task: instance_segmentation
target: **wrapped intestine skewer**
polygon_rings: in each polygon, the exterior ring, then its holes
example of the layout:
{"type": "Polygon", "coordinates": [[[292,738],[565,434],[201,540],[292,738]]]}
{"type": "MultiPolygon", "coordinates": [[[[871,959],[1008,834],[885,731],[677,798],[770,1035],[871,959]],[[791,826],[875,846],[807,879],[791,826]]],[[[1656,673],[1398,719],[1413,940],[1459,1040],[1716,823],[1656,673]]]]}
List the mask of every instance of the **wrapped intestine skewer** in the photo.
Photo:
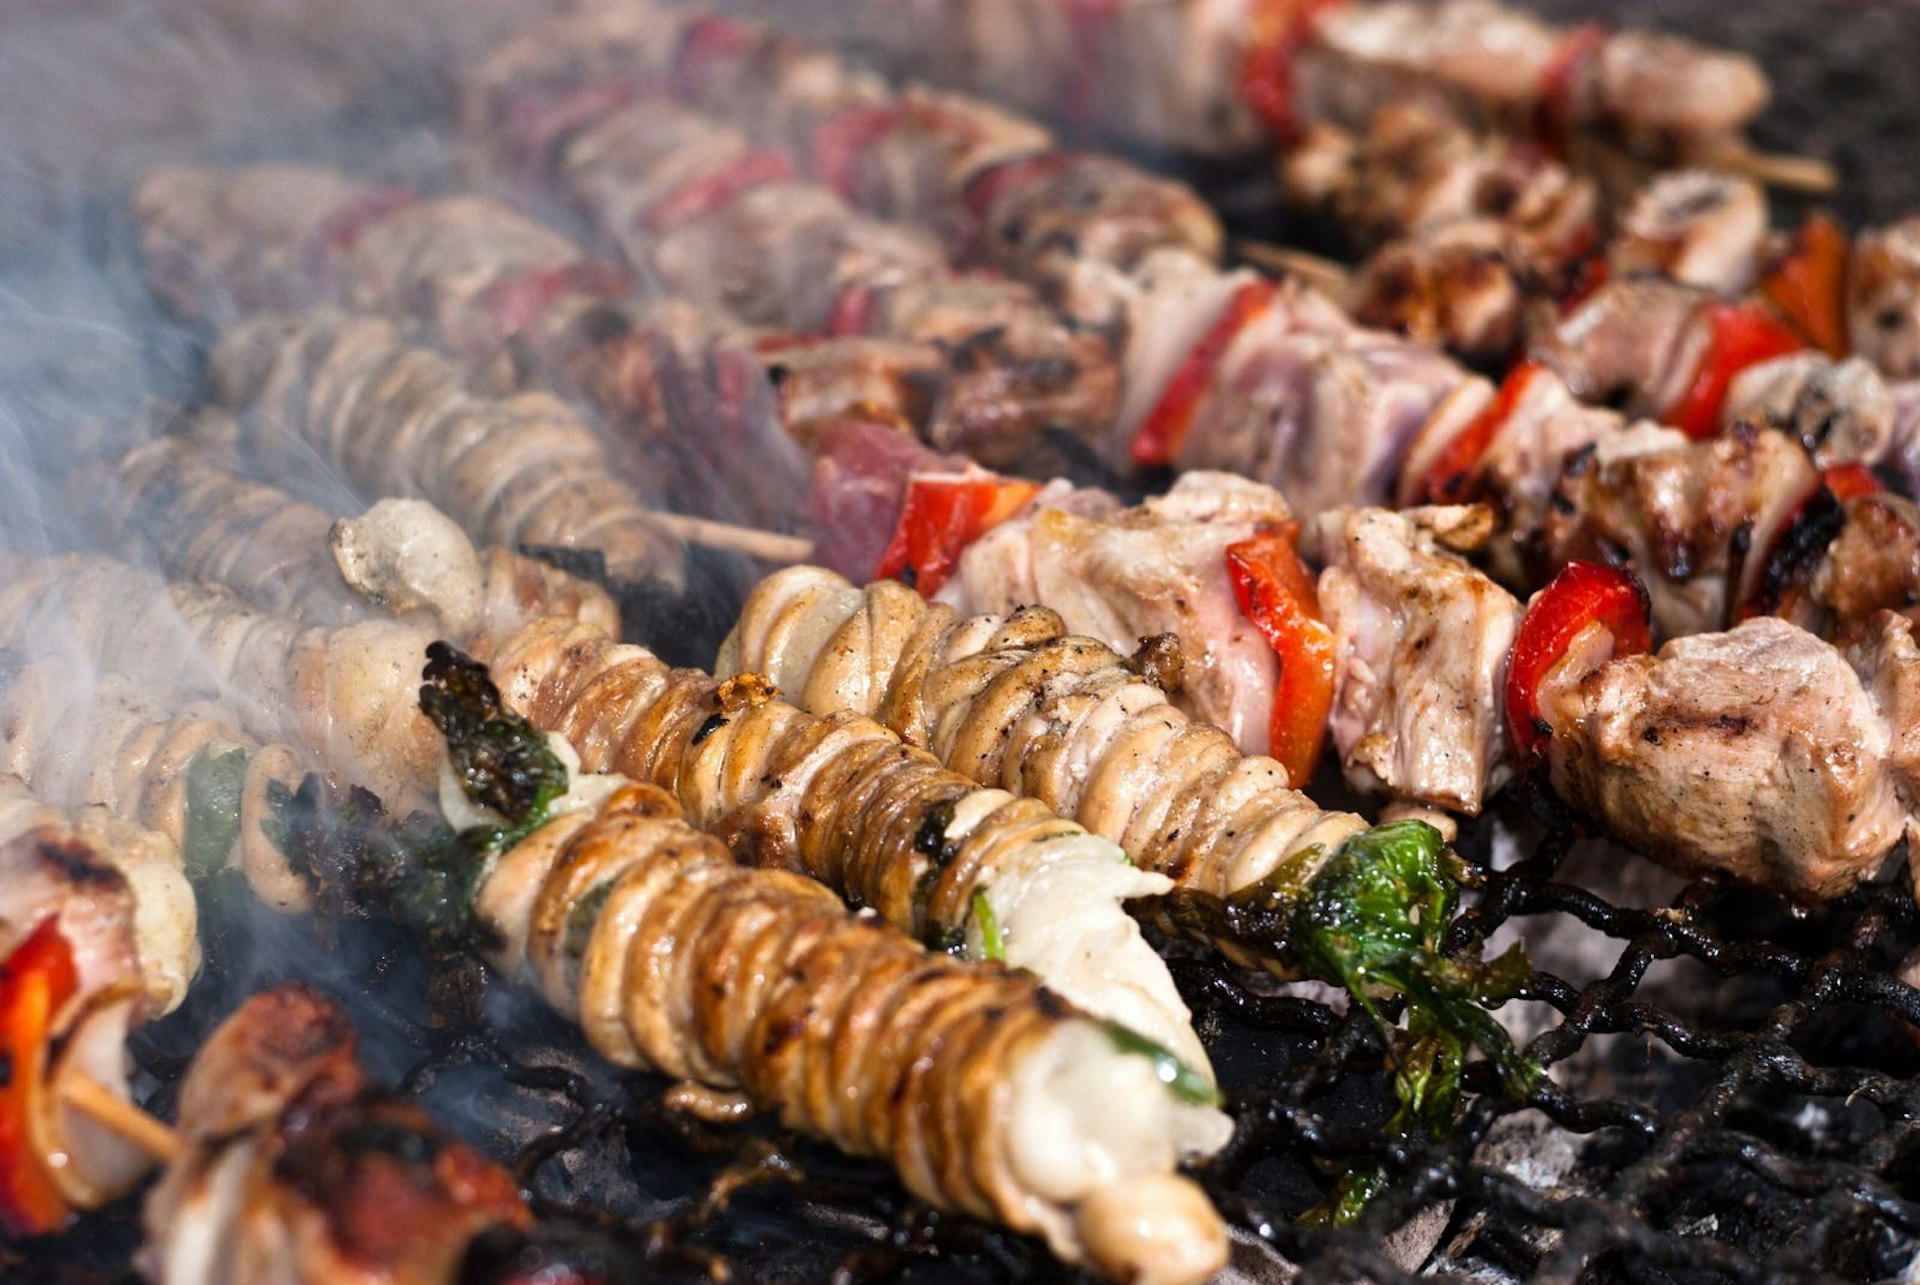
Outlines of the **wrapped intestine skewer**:
{"type": "MultiPolygon", "coordinates": [[[[864,718],[819,720],[772,699],[764,684],[671,669],[649,653],[577,621],[547,618],[473,640],[496,663],[516,706],[577,744],[588,770],[617,769],[671,789],[700,827],[721,834],[745,860],[806,872],[922,939],[1031,967],[1058,992],[1099,1016],[1120,1020],[1202,1069],[1208,1062],[1166,969],[1122,907],[1126,899],[1165,892],[1167,879],[1132,867],[1119,847],[1051,814],[1038,802],[975,786],[864,718]]],[[[9,560],[0,618],[55,626],[108,667],[143,659],[106,616],[104,603],[137,611],[204,652],[211,670],[198,690],[242,700],[243,721],[260,736],[287,736],[400,809],[420,806],[435,790],[438,740],[413,706],[411,676],[433,632],[401,622],[374,618],[337,629],[305,629],[248,608],[221,590],[186,583],[168,586],[126,566],[97,559],[9,560]]]]}

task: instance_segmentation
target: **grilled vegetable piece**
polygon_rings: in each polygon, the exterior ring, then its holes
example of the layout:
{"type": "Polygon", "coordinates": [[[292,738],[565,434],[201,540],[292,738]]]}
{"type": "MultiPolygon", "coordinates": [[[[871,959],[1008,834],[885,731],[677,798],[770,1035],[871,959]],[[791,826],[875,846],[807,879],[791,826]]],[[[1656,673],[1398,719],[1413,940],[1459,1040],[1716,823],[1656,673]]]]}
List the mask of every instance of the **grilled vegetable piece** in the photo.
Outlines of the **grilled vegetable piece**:
{"type": "Polygon", "coordinates": [[[1629,572],[1593,563],[1575,561],[1530,603],[1515,635],[1505,688],[1507,726],[1516,756],[1528,765],[1542,756],[1553,727],[1541,718],[1541,685],[1548,675],[1578,650],[1580,663],[1602,663],[1615,655],[1636,656],[1651,650],[1647,592],[1629,572]]]}
{"type": "Polygon", "coordinates": [[[546,761],[539,790],[500,792],[496,775],[466,773],[469,798],[500,812],[510,829],[486,842],[499,855],[478,869],[471,894],[477,933],[503,971],[525,975],[617,1065],[654,1069],[778,1112],[784,1122],[856,1154],[886,1157],[914,1193],[941,1206],[1044,1235],[1058,1255],[1126,1280],[1199,1281],[1225,1261],[1224,1229],[1195,1186],[1171,1173],[1176,1162],[1225,1140],[1209,1081],[1166,1077],[1164,1049],[1120,1027],[1122,1038],[1042,990],[1030,975],[932,954],[876,919],[854,915],[825,888],[791,871],[739,868],[717,839],[689,828],[667,792],[618,777],[562,774],[563,793],[552,796],[548,744],[526,721],[504,710],[483,669],[443,648],[430,662],[422,701],[445,730],[456,761],[546,761]]]}
{"type": "Polygon", "coordinates": [[[1270,754],[1285,767],[1291,784],[1303,788],[1317,766],[1334,698],[1335,668],[1335,637],[1325,621],[1313,577],[1298,555],[1298,524],[1290,524],[1229,546],[1225,556],[1238,604],[1276,653],[1280,665],[1270,718],[1270,754]]]}
{"type": "Polygon", "coordinates": [[[679,579],[683,551],[617,474],[607,448],[591,425],[557,396],[532,392],[496,401],[470,394],[451,360],[409,343],[395,325],[377,318],[324,312],[297,317],[270,314],[245,321],[224,337],[211,359],[212,378],[225,403],[261,427],[250,439],[269,471],[299,477],[299,456],[314,451],[363,492],[424,497],[461,524],[477,541],[512,549],[527,545],[596,550],[615,579],[679,579]]]}
{"type": "Polygon", "coordinates": [[[374,1088],[359,1060],[355,1034],[345,1014],[321,993],[289,983],[250,998],[223,1022],[197,1054],[181,1086],[179,1129],[187,1148],[146,1199],[142,1217],[150,1241],[142,1254],[147,1272],[170,1285],[210,1285],[222,1281],[282,1281],[300,1285],[346,1280],[393,1285],[434,1285],[454,1279],[470,1242],[491,1228],[529,1228],[533,1220],[509,1173],[435,1123],[420,1107],[374,1088]]]}
{"type": "MultiPolygon", "coordinates": [[[[1017,789],[1121,843],[1144,870],[1162,872],[1178,885],[1160,917],[1173,927],[1217,944],[1236,959],[1290,973],[1304,967],[1337,984],[1395,985],[1401,975],[1426,977],[1411,994],[1417,1004],[1425,986],[1460,1002],[1436,1006],[1432,1018],[1462,1046],[1482,1039],[1516,1077],[1522,1065],[1472,999],[1479,974],[1471,965],[1437,966],[1440,927],[1426,912],[1386,894],[1340,912],[1334,937],[1319,919],[1324,874],[1334,886],[1382,878],[1369,856],[1399,849],[1374,844],[1359,816],[1325,812],[1287,786],[1286,770],[1272,759],[1242,757],[1221,730],[1188,720],[1115,652],[1093,639],[1068,635],[1058,616],[1042,608],[967,619],[887,581],[862,589],[817,568],[794,568],[771,577],[754,591],[717,662],[720,671],[759,671],[824,715],[868,711],[976,780],[1017,789]]],[[[1430,828],[1417,842],[1432,873],[1418,895],[1451,901],[1454,886],[1430,828]]]]}
{"type": "Polygon", "coordinates": [[[47,1109],[47,1062],[55,1034],[54,1025],[74,996],[78,981],[71,948],[60,929],[58,916],[51,916],[15,943],[0,965],[0,1053],[9,1072],[0,1089],[0,1229],[15,1237],[45,1234],[59,1229],[74,1212],[36,1144],[36,1121],[47,1109]]]}
{"type": "Polygon", "coordinates": [[[878,579],[900,578],[928,597],[940,592],[964,551],[986,533],[1018,512],[1040,489],[1036,483],[979,472],[956,475],[915,475],[909,482],[899,524],[873,575],[878,579]]]}

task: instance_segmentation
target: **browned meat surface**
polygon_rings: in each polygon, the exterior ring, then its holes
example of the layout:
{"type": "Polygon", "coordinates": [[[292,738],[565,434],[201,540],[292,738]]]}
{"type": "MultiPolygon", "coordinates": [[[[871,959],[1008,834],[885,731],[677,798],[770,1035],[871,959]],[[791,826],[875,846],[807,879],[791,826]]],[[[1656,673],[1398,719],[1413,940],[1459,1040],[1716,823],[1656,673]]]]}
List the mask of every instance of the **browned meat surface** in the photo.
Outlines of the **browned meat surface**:
{"type": "Polygon", "coordinates": [[[1322,518],[1319,543],[1326,565],[1319,582],[1321,612],[1336,636],[1335,701],[1329,726],[1348,781],[1357,789],[1474,815],[1511,773],[1505,761],[1504,683],[1507,660],[1521,613],[1520,603],[1454,551],[1474,548],[1491,534],[1492,514],[1477,508],[1425,508],[1397,512],[1380,509],[1342,510],[1322,518]]]}
{"type": "Polygon", "coordinates": [[[1225,559],[1226,548],[1290,517],[1284,498],[1272,489],[1234,476],[1203,471],[1185,472],[1168,493],[1125,509],[1105,495],[1049,486],[1025,512],[990,531],[966,551],[940,599],[965,615],[1010,613],[1022,606],[1041,604],[1059,613],[1071,632],[1099,639],[1122,654],[1130,654],[1146,639],[1168,633],[1177,638],[1183,667],[1174,702],[1191,715],[1228,732],[1244,754],[1266,754],[1277,665],[1272,649],[1238,608],[1225,559]]]}
{"type": "Polygon", "coordinates": [[[343,1013],[316,991],[287,984],[250,999],[220,1026],[196,1058],[181,1089],[179,1127],[189,1147],[147,1199],[144,1216],[151,1243],[145,1252],[148,1270],[171,1285],[239,1285],[246,1281],[303,1285],[345,1281],[374,1285],[442,1285],[453,1278],[470,1240],[492,1226],[529,1226],[532,1219],[509,1173],[442,1130],[421,1108],[374,1090],[358,1058],[356,1038],[343,1013]]]}
{"type": "Polygon", "coordinates": [[[1529,344],[1529,355],[1554,370],[1581,400],[1596,404],[1619,405],[1635,416],[1655,416],[1670,406],[1680,389],[1675,382],[1690,377],[1695,354],[1689,343],[1702,298],[1698,292],[1668,281],[1651,279],[1610,282],[1565,316],[1537,329],[1529,344]]]}
{"type": "Polygon", "coordinates": [[[1824,634],[1838,640],[1858,638],[1871,633],[1882,610],[1915,616],[1920,608],[1920,506],[1905,498],[1888,494],[1873,494],[1845,502],[1845,522],[1814,575],[1811,593],[1832,619],[1824,634]]]}
{"type": "Polygon", "coordinates": [[[1888,226],[1861,232],[1857,238],[1849,268],[1848,293],[1848,331],[1853,350],[1893,378],[1902,379],[1920,376],[1920,216],[1912,216],[1888,226]]]}
{"type": "Polygon", "coordinates": [[[1750,180],[1707,170],[1678,170],[1662,173],[1641,190],[1624,213],[1610,248],[1611,272],[1617,278],[1653,274],[1712,294],[1730,296],[1750,288],[1768,230],[1768,210],[1764,192],[1750,180]]]}
{"type": "Polygon", "coordinates": [[[1721,629],[1730,618],[1752,548],[1767,549],[1786,517],[1817,485],[1817,470],[1804,449],[1783,433],[1749,429],[1694,443],[1671,430],[1646,429],[1616,438],[1577,460],[1557,487],[1542,542],[1551,566],[1580,558],[1630,565],[1651,592],[1656,633],[1669,637],[1721,629]]]}
{"type": "Polygon", "coordinates": [[[1657,654],[1618,658],[1596,666],[1578,644],[1542,685],[1540,710],[1552,732],[1548,755],[1554,785],[1564,798],[1604,823],[1612,834],[1688,873],[1721,872],[1796,900],[1815,901],[1838,895],[1870,875],[1903,835],[1907,812],[1897,792],[1889,726],[1840,652],[1813,635],[1776,618],[1758,618],[1726,632],[1674,639],[1657,654]]]}
{"type": "Polygon", "coordinates": [[[1355,318],[1363,324],[1398,331],[1418,343],[1444,347],[1469,359],[1496,360],[1511,352],[1519,341],[1528,288],[1510,266],[1509,235],[1504,225],[1488,218],[1455,222],[1425,235],[1391,242],[1366,260],[1355,279],[1351,304],[1355,318]]]}

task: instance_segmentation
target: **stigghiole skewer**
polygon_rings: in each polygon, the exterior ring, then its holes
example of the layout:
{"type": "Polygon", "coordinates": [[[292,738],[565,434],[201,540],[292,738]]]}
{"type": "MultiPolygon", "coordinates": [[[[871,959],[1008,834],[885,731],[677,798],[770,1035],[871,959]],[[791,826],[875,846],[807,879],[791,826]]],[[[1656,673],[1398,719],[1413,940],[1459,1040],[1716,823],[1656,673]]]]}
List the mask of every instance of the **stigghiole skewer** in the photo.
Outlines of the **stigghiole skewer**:
{"type": "MultiPolygon", "coordinates": [[[[549,618],[472,640],[497,666],[516,705],[578,745],[589,771],[613,768],[672,789],[697,825],[722,835],[745,860],[806,872],[923,940],[1031,967],[1057,991],[1096,1015],[1121,1021],[1201,1069],[1208,1063],[1168,973],[1122,908],[1123,900],[1166,891],[1166,878],[1134,868],[1119,847],[1004,791],[987,789],[941,767],[869,719],[815,719],[775,700],[763,684],[671,669],[652,655],[580,622],[549,618]]],[[[104,603],[146,619],[157,638],[189,639],[211,663],[202,690],[245,699],[238,712],[257,735],[296,740],[346,778],[364,782],[396,809],[419,806],[433,793],[438,740],[413,706],[410,674],[434,631],[395,620],[366,620],[336,630],[306,629],[253,610],[214,587],[160,582],[120,564],[89,558],[38,560],[9,559],[0,617],[56,626],[107,668],[143,664],[140,648],[106,618],[104,603]]]]}

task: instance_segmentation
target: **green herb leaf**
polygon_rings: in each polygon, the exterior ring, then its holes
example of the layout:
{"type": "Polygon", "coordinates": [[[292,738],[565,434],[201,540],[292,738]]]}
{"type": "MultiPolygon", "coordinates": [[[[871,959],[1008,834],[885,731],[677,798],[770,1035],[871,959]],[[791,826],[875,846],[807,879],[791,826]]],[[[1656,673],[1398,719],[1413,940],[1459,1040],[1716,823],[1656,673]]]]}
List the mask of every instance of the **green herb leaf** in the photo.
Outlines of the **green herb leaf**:
{"type": "Polygon", "coordinates": [[[971,899],[972,914],[981,931],[983,955],[986,960],[993,962],[1005,962],[1004,942],[996,914],[984,888],[974,888],[971,899]]]}
{"type": "Polygon", "coordinates": [[[181,852],[188,876],[198,882],[223,868],[240,834],[242,798],[249,759],[246,749],[236,748],[222,753],[203,749],[190,763],[185,779],[186,813],[181,852]]]}
{"type": "Polygon", "coordinates": [[[1169,1050],[1121,1023],[1104,1019],[1100,1024],[1114,1047],[1123,1054],[1142,1056],[1151,1060],[1156,1078],[1179,1100],[1192,1105],[1218,1107],[1222,1101],[1219,1091],[1209,1080],[1169,1050]]]}
{"type": "Polygon", "coordinates": [[[442,733],[463,788],[471,799],[500,813],[510,822],[502,846],[509,846],[544,822],[548,806],[568,790],[567,771],[544,738],[526,719],[504,708],[486,667],[441,641],[430,644],[424,684],[420,692],[421,709],[442,733]]]}
{"type": "MultiPolygon", "coordinates": [[[[1520,1098],[1532,1089],[1541,1069],[1517,1050],[1485,1006],[1513,997],[1531,980],[1531,967],[1518,945],[1493,961],[1447,955],[1442,945],[1457,903],[1460,885],[1446,865],[1446,845],[1436,829],[1411,821],[1374,828],[1351,838],[1313,880],[1294,907],[1288,923],[1287,944],[1306,972],[1344,986],[1359,1005],[1376,1019],[1394,1052],[1397,1108],[1389,1127],[1403,1137],[1420,1130],[1435,1138],[1449,1133],[1458,1115],[1460,1080],[1469,1051],[1478,1047],[1494,1063],[1508,1092],[1520,1098]],[[1406,1031],[1397,1033],[1378,1012],[1376,996],[1383,991],[1401,994],[1407,1000],[1406,1031]]],[[[1387,1180],[1375,1166],[1348,1174],[1324,1203],[1308,1213],[1312,1222],[1349,1223],[1387,1180]]]]}

